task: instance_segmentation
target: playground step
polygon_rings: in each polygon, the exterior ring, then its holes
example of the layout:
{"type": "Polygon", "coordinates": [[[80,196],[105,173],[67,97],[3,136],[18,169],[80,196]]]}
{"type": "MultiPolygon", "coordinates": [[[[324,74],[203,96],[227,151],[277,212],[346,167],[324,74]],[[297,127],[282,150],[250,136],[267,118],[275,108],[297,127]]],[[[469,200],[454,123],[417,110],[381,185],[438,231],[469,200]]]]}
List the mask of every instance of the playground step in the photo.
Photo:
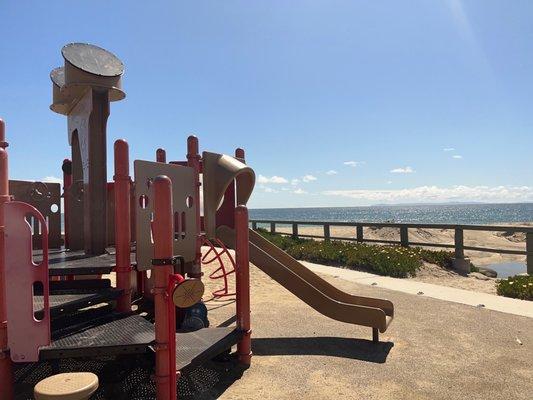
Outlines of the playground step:
{"type": "MultiPolygon", "coordinates": [[[[123,291],[112,288],[96,292],[79,294],[53,294],[49,296],[50,312],[50,316],[53,318],[87,307],[111,301],[117,299],[123,291]]],[[[43,304],[43,296],[35,296],[35,307],[42,310],[43,304]]],[[[35,317],[40,318],[39,312],[37,312],[35,317]]]]}
{"type": "Polygon", "coordinates": [[[237,343],[242,336],[242,332],[234,327],[218,327],[216,328],[205,328],[197,331],[184,333],[176,333],[176,370],[180,371],[203,364],[205,362],[212,359],[230,348],[237,343]]]}
{"type": "MultiPolygon", "coordinates": [[[[107,289],[111,288],[111,279],[80,279],[82,280],[60,281],[49,281],[50,294],[73,294],[90,293],[107,289]]],[[[41,294],[40,292],[35,294],[41,294]]]]}
{"type": "MultiPolygon", "coordinates": [[[[55,338],[50,345],[41,349],[40,354],[41,360],[65,358],[89,357],[120,354],[135,354],[144,353],[153,347],[155,336],[153,324],[138,315],[125,315],[113,314],[89,320],[82,324],[59,331],[54,334],[55,338]]],[[[217,328],[207,328],[192,332],[176,333],[176,369],[180,371],[200,365],[229,349],[242,337],[242,332],[232,327],[219,327],[217,328]]]]}
{"type": "Polygon", "coordinates": [[[63,337],[70,332],[81,331],[79,330],[85,328],[94,321],[108,318],[112,315],[116,313],[112,304],[104,304],[97,307],[92,307],[79,310],[58,316],[51,320],[51,335],[53,340],[63,337]]]}
{"type": "Polygon", "coordinates": [[[51,359],[105,356],[120,354],[130,354],[146,352],[155,339],[153,324],[138,315],[119,315],[115,314],[102,318],[93,320],[73,331],[72,330],[60,338],[53,340],[49,346],[41,348],[40,353],[41,360],[51,359]]]}
{"type": "MultiPolygon", "coordinates": [[[[86,254],[82,251],[57,251],[49,253],[49,276],[81,275],[97,275],[108,274],[115,268],[115,254],[104,254],[95,256],[86,254]]],[[[132,265],[135,260],[135,254],[131,254],[132,265]]],[[[34,256],[39,257],[38,253],[34,252],[34,256]]]]}

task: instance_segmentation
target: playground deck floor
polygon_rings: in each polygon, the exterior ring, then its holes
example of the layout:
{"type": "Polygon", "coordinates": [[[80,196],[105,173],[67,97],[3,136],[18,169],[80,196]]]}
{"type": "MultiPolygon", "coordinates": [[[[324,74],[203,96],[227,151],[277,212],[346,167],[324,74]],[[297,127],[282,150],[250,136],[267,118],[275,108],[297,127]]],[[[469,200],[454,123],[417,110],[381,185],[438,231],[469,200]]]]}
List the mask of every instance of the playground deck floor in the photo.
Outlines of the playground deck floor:
{"type": "MultiPolygon", "coordinates": [[[[240,399],[471,399],[531,399],[533,384],[533,319],[436,299],[359,284],[328,275],[322,276],[341,289],[350,293],[391,299],[395,305],[395,318],[388,331],[380,335],[381,344],[371,343],[371,329],[333,321],[314,311],[256,268],[251,267],[251,276],[253,356],[251,367],[243,372],[229,372],[215,388],[204,394],[203,398],[240,399]]],[[[215,325],[234,315],[234,303],[229,300],[213,300],[207,302],[211,321],[215,325]]],[[[216,288],[211,281],[207,290],[216,288]]]]}

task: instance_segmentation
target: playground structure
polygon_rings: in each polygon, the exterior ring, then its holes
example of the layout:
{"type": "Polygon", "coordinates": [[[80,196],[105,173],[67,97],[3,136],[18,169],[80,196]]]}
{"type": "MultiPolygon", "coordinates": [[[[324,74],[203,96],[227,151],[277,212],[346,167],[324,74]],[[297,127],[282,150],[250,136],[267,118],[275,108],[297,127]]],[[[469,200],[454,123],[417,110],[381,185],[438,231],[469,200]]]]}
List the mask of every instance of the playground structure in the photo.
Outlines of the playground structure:
{"type": "Polygon", "coordinates": [[[111,53],[94,45],[74,43],[63,47],[64,66],[51,71],[53,94],[52,110],[67,117],[70,158],[63,161],[64,237],[60,230],[61,189],[59,184],[8,180],[8,156],[4,122],[0,123],[0,346],[0,400],[31,397],[34,383],[27,372],[47,362],[57,366],[39,374],[40,379],[62,372],[58,366],[63,360],[130,357],[146,361],[154,371],[155,387],[146,389],[142,398],[176,399],[179,372],[197,366],[236,346],[236,357],[241,364],[251,365],[251,339],[249,261],[317,311],[335,320],[371,327],[374,341],[378,341],[378,332],[384,332],[394,317],[393,305],[390,301],[351,295],[340,291],[250,229],[246,204],[252,193],[255,181],[254,171],[246,165],[244,149],[237,149],[234,156],[199,151],[198,138],[188,136],[186,160],[167,162],[164,149],[156,150],[156,161],[134,160],[134,179],[130,175],[129,149],[126,140],[117,140],[114,145],[114,182],[107,182],[106,126],[111,102],[125,98],[122,88],[123,63],[111,53]],[[236,326],[210,328],[203,300],[204,292],[202,264],[217,262],[219,267],[208,277],[222,280],[225,286],[212,294],[216,297],[235,296],[236,326]],[[227,276],[235,273],[235,290],[229,290],[227,276]],[[102,275],[116,273],[116,286],[102,275]],[[224,265],[223,254],[231,261],[224,265]]]}

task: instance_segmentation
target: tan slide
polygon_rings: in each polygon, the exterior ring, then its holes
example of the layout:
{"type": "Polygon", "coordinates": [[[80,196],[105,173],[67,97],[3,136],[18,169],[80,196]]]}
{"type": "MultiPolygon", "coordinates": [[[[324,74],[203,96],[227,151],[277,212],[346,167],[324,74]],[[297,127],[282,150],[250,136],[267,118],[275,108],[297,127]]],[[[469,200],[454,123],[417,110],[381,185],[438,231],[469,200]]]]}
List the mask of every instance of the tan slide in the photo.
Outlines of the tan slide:
{"type": "MultiPolygon", "coordinates": [[[[371,327],[384,333],[393,318],[394,310],[392,302],[385,300],[351,295],[338,289],[317,275],[279,248],[254,231],[250,229],[250,261],[273,279],[314,309],[326,316],[339,321],[371,327]]],[[[217,236],[230,246],[234,247],[235,234],[233,230],[226,226],[222,226],[217,229],[217,236]]],[[[375,331],[373,340],[377,339],[375,331]]]]}

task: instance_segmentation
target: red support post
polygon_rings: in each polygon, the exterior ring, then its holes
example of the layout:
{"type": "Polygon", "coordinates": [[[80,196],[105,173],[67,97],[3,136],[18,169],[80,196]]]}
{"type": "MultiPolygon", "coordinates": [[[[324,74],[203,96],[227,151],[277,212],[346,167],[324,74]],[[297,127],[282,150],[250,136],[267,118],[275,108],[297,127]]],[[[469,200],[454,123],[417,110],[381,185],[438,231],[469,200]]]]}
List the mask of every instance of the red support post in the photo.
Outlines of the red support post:
{"type": "Polygon", "coordinates": [[[250,308],[250,288],[249,265],[249,230],[248,225],[249,223],[247,206],[240,205],[235,208],[235,227],[236,237],[235,242],[236,264],[236,306],[237,328],[243,332],[243,336],[237,344],[237,351],[239,362],[245,365],[250,365],[252,353],[251,350],[251,331],[250,308]]]}
{"type": "Polygon", "coordinates": [[[119,298],[117,302],[117,310],[120,312],[131,312],[131,273],[132,269],[130,257],[131,249],[131,232],[130,209],[130,200],[131,182],[129,174],[129,151],[128,144],[125,140],[119,139],[114,144],[115,171],[114,180],[115,212],[115,224],[116,270],[117,288],[123,290],[123,294],[119,298]]]}
{"type": "Polygon", "coordinates": [[[8,145],[5,139],[5,126],[4,121],[0,119],[0,389],[0,400],[11,400],[13,397],[13,378],[11,361],[9,356],[7,332],[6,296],[5,283],[5,263],[4,232],[5,221],[4,218],[4,204],[10,201],[8,175],[8,156],[5,149],[8,145]]]}
{"type": "Polygon", "coordinates": [[[64,159],[62,166],[63,176],[63,189],[64,211],[64,225],[65,229],[64,236],[64,245],[67,250],[69,247],[69,243],[68,230],[65,228],[68,226],[69,218],[70,191],[72,185],[72,163],[70,159],[64,159]]]}
{"type": "Polygon", "coordinates": [[[193,268],[189,276],[193,278],[201,278],[202,275],[201,270],[201,248],[202,244],[201,227],[200,193],[200,162],[201,158],[199,152],[199,147],[198,138],[192,135],[187,138],[187,165],[195,170],[195,189],[194,193],[196,210],[196,218],[195,216],[197,233],[196,244],[196,253],[193,268]]]}
{"type": "Polygon", "coordinates": [[[156,160],[157,162],[166,163],[166,152],[164,149],[160,148],[159,147],[156,151],[156,160]]]}
{"type": "MultiPolygon", "coordinates": [[[[173,272],[173,265],[155,264],[152,271],[154,278],[154,286],[153,290],[155,306],[156,376],[157,400],[167,400],[176,398],[175,348],[171,341],[175,341],[175,336],[171,337],[170,332],[175,331],[175,312],[168,312],[172,300],[167,292],[169,285],[170,276],[173,272]]],[[[167,260],[173,258],[172,182],[167,176],[158,176],[154,181],[154,218],[152,224],[152,229],[154,241],[154,259],[159,260],[167,260]]]]}

